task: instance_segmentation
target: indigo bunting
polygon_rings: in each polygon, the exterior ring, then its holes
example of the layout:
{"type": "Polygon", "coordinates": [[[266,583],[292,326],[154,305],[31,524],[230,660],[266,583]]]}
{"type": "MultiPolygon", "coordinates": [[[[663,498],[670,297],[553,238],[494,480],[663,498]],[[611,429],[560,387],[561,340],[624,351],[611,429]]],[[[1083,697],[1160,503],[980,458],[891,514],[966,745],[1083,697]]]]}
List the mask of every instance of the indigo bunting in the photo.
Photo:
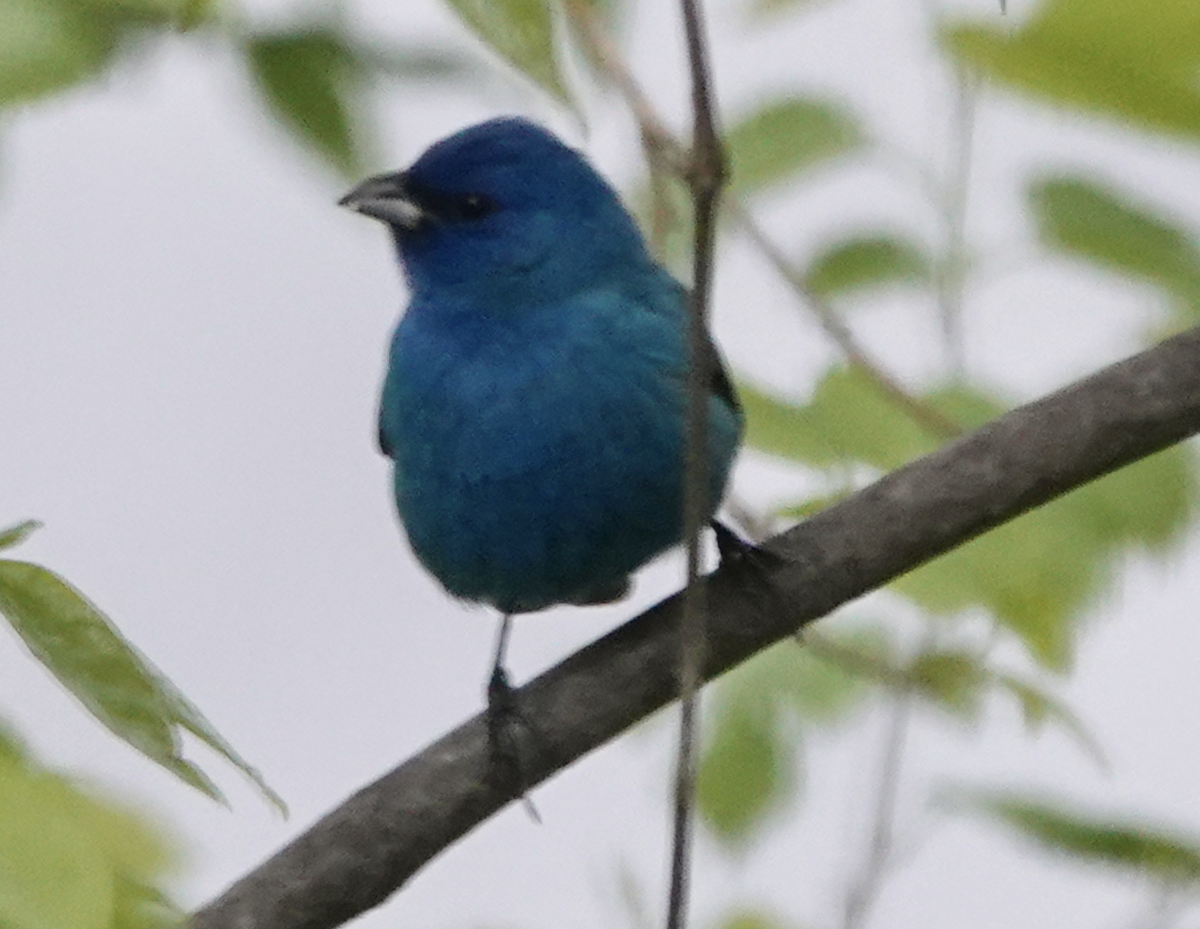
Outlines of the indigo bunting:
{"type": "MultiPolygon", "coordinates": [[[[526,119],[500,118],[472,126],[434,144],[408,170],[366,179],[339,203],[384,223],[392,236],[412,298],[394,333],[379,412],[379,448],[393,460],[395,503],[413,550],[424,567],[456,598],[493,605],[502,615],[488,702],[509,686],[502,666],[510,616],[562,604],[600,604],[620,599],[630,590],[629,574],[682,539],[688,316],[686,291],[650,257],[634,221],[611,188],[577,152],[526,119]]],[[[709,344],[709,517],[720,503],[742,430],[742,414],[715,349],[709,344]]]]}

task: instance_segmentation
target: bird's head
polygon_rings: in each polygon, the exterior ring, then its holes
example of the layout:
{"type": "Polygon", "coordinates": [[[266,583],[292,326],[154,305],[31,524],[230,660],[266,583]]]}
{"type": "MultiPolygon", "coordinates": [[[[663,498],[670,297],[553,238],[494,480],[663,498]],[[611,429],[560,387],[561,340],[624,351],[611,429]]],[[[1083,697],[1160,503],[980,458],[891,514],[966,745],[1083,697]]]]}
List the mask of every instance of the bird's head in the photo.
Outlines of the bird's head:
{"type": "Polygon", "coordinates": [[[552,298],[600,282],[619,269],[649,261],[638,230],[609,185],[578,154],[547,131],[521,118],[501,118],[470,127],[434,144],[406,171],[368,178],[344,197],[339,203],[383,222],[390,227],[411,285],[417,292],[434,288],[451,289],[484,298],[495,295],[523,299],[552,298]]]}

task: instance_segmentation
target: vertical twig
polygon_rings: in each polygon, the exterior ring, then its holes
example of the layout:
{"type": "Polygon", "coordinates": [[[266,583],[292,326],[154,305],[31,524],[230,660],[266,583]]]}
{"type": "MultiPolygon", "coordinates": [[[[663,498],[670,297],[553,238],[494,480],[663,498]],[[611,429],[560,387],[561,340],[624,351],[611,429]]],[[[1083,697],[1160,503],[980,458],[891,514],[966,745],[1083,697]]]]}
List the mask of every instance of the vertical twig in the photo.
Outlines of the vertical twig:
{"type": "MultiPolygon", "coordinates": [[[[813,292],[751,217],[745,205],[735,199],[726,202],[726,209],[742,226],[751,241],[816,318],[824,331],[854,365],[859,368],[884,394],[891,397],[935,435],[954,436],[962,431],[956,424],[910,393],[865,352],[828,305],[813,292]]],[[[685,180],[691,177],[691,158],[659,115],[598,21],[595,12],[586,0],[564,0],[566,13],[595,58],[596,64],[621,95],[637,121],[652,173],[661,169],[685,180]]]]}
{"type": "Polygon", "coordinates": [[[858,929],[864,924],[877,898],[892,854],[893,836],[900,775],[914,696],[901,686],[895,690],[891,713],[887,722],[879,774],[875,807],[868,853],[861,871],[848,892],[842,929],[858,929]]]}
{"type": "Polygon", "coordinates": [[[957,69],[955,76],[955,97],[952,118],[952,157],[942,207],[946,238],[945,260],[938,290],[938,297],[943,337],[954,377],[961,380],[965,367],[965,349],[962,325],[964,284],[969,260],[966,243],[966,216],[971,171],[977,80],[962,69],[957,69]]]}
{"type": "Polygon", "coordinates": [[[701,570],[700,538],[708,518],[710,501],[708,417],[712,362],[708,348],[707,311],[710,299],[718,201],[726,178],[725,155],[716,126],[709,61],[699,0],[681,0],[692,89],[693,139],[687,174],[694,205],[694,257],[688,330],[689,361],[686,433],[684,530],[687,543],[687,582],[681,627],[680,670],[681,714],[674,794],[670,887],[666,921],[667,929],[682,929],[686,924],[696,758],[696,703],[705,657],[706,610],[701,570]]]}

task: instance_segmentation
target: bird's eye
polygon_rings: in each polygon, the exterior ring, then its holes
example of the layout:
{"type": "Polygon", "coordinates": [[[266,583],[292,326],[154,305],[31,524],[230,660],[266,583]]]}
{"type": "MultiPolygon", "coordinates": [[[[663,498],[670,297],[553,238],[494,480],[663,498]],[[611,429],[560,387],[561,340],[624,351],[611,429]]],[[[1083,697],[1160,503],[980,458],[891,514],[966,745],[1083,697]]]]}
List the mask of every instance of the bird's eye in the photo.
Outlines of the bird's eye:
{"type": "Polygon", "coordinates": [[[463,197],[459,203],[459,213],[464,220],[477,220],[485,217],[496,211],[497,203],[486,196],[473,194],[463,197]]]}

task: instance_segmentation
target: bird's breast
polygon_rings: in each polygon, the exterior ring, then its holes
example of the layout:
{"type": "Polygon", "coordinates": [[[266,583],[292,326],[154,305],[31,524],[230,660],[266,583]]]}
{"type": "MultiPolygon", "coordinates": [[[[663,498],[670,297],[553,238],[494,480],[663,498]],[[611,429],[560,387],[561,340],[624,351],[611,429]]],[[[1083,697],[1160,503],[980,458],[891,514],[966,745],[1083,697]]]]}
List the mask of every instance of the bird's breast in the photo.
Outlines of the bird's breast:
{"type": "Polygon", "coordinates": [[[617,581],[678,538],[682,474],[682,339],[645,319],[640,334],[601,318],[549,321],[540,326],[427,330],[409,316],[397,331],[382,407],[382,425],[394,450],[397,506],[416,554],[453,594],[491,602],[503,609],[531,609],[571,599],[585,586],[617,581]]]}

